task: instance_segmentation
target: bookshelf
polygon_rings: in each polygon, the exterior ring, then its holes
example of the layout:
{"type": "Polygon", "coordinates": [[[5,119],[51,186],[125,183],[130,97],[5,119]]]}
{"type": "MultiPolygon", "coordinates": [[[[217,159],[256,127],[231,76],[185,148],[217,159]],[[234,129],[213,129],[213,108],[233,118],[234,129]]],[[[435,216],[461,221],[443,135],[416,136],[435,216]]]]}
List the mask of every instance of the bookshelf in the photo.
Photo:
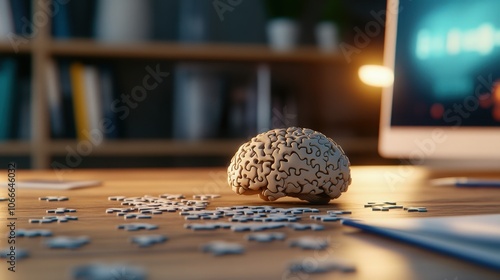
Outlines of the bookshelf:
{"type": "MultiPolygon", "coordinates": [[[[258,127],[266,127],[262,124],[269,120],[271,115],[270,98],[271,64],[281,64],[348,65],[341,54],[329,54],[320,52],[316,47],[301,47],[289,52],[276,52],[262,44],[200,43],[194,44],[171,42],[148,42],[121,44],[105,43],[90,39],[56,39],[51,37],[51,28],[50,23],[38,27],[38,34],[27,43],[19,45],[17,53],[9,42],[0,42],[0,55],[14,56],[19,55],[28,55],[31,60],[31,78],[32,82],[31,95],[31,138],[27,141],[12,141],[0,142],[0,156],[29,156],[31,160],[31,167],[35,169],[50,169],[51,159],[56,156],[66,156],[68,147],[74,150],[79,142],[75,139],[60,140],[51,138],[47,83],[45,74],[51,60],[55,58],[88,58],[92,59],[109,58],[118,60],[135,59],[153,59],[175,61],[218,62],[235,62],[255,65],[257,81],[258,114],[258,127]]],[[[215,139],[195,141],[184,141],[171,139],[138,140],[130,139],[120,139],[116,140],[106,140],[101,144],[94,147],[90,156],[109,156],[114,157],[135,156],[231,156],[245,139],[215,139]]],[[[346,139],[342,141],[345,150],[354,149],[358,151],[373,150],[377,139],[357,139],[346,139]]],[[[43,11],[50,1],[40,0],[33,0],[34,13],[43,11]]]]}

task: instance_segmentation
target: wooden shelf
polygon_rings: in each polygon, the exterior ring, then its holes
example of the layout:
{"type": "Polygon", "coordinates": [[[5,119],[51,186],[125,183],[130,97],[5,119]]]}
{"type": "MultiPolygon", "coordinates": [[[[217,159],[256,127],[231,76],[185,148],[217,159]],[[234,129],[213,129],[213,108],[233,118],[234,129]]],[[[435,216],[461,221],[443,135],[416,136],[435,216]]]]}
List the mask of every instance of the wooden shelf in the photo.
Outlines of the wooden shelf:
{"type": "Polygon", "coordinates": [[[3,156],[29,156],[31,152],[31,144],[29,141],[25,141],[13,140],[14,141],[10,141],[0,142],[0,154],[3,156]]]}
{"type": "MultiPolygon", "coordinates": [[[[169,139],[163,140],[107,140],[97,146],[93,146],[93,149],[89,156],[231,156],[236,152],[239,146],[247,140],[243,139],[222,139],[191,141],[173,140],[169,139]]],[[[347,138],[340,138],[336,141],[342,146],[345,151],[351,151],[364,152],[376,149],[377,143],[377,138],[359,138],[355,139],[347,138]]],[[[0,154],[5,155],[30,155],[32,150],[31,144],[27,141],[9,141],[0,143],[0,154]]],[[[49,142],[47,148],[51,155],[62,156],[68,154],[67,147],[75,152],[79,142],[75,140],[54,140],[49,142]]]]}
{"type": "Polygon", "coordinates": [[[93,40],[75,39],[70,40],[54,40],[48,44],[49,53],[55,56],[101,57],[112,58],[164,59],[181,60],[229,61],[244,62],[284,62],[307,63],[337,63],[345,61],[341,55],[336,53],[330,54],[320,52],[316,47],[301,47],[295,50],[288,52],[277,52],[264,45],[238,44],[214,44],[210,43],[196,44],[164,42],[129,43],[125,44],[98,42],[93,40]]]}
{"type": "Polygon", "coordinates": [[[21,43],[17,46],[18,48],[17,53],[15,47],[8,41],[0,41],[0,53],[7,54],[28,54],[32,52],[32,44],[31,42],[25,43],[21,43]]]}
{"type": "MultiPolygon", "coordinates": [[[[89,156],[230,156],[234,154],[238,148],[246,140],[222,140],[217,140],[190,141],[172,140],[107,140],[97,146],[93,146],[93,149],[89,156]]],[[[50,143],[49,149],[52,155],[61,156],[68,154],[67,147],[75,151],[79,142],[75,140],[57,140],[50,143]]]]}

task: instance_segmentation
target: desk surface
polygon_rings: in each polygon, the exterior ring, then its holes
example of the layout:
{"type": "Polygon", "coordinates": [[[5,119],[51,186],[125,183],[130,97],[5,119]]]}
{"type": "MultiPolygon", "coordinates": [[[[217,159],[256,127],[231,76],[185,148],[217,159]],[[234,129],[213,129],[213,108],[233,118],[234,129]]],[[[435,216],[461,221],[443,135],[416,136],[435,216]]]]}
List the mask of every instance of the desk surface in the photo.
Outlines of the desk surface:
{"type": "MultiPolygon", "coordinates": [[[[308,235],[326,238],[330,241],[330,247],[323,251],[308,251],[288,247],[286,240],[269,243],[257,243],[244,240],[246,234],[223,230],[195,232],[184,228],[185,219],[176,213],[164,213],[146,221],[158,225],[159,229],[149,233],[165,234],[170,239],[165,243],[148,248],[140,248],[129,242],[129,237],[141,233],[116,230],[117,225],[130,221],[105,212],[105,208],[120,207],[118,202],[107,200],[108,196],[117,195],[131,196],[156,195],[167,193],[182,193],[189,197],[194,194],[207,193],[217,193],[223,196],[212,201],[207,210],[220,206],[247,205],[267,205],[283,207],[311,206],[294,199],[286,198],[274,203],[261,201],[257,196],[239,196],[233,193],[225,181],[225,169],[120,170],[83,170],[64,173],[64,180],[103,180],[103,186],[65,191],[57,191],[17,189],[17,228],[43,228],[52,230],[55,235],[90,236],[91,242],[78,250],[48,249],[43,246],[40,238],[16,238],[17,245],[30,251],[31,257],[18,261],[15,273],[9,272],[5,260],[0,263],[0,279],[71,279],[71,271],[76,266],[98,262],[109,264],[123,263],[142,267],[148,272],[148,279],[461,279],[498,279],[498,272],[416,247],[342,226],[337,222],[322,223],[327,227],[324,231],[296,231],[286,228],[276,230],[287,234],[287,239],[308,235]],[[325,259],[330,257],[343,258],[355,264],[357,271],[353,273],[336,272],[312,275],[294,275],[285,272],[289,261],[307,258],[311,260],[325,259]],[[45,210],[58,207],[76,208],[79,221],[57,224],[29,224],[27,219],[45,216],[45,210]],[[246,249],[245,254],[217,257],[201,252],[200,246],[215,239],[242,243],[246,249]],[[53,202],[38,201],[38,197],[47,195],[69,196],[69,201],[53,202]]],[[[353,182],[348,192],[328,205],[314,206],[324,213],[331,209],[353,210],[351,217],[363,219],[386,219],[400,217],[422,217],[471,214],[500,213],[500,189],[457,189],[453,187],[432,187],[426,182],[430,175],[425,169],[413,167],[353,167],[352,172],[353,182]],[[368,201],[395,201],[402,205],[427,207],[428,213],[411,213],[401,210],[392,210],[388,212],[376,212],[363,206],[368,201]]],[[[17,170],[17,180],[38,179],[57,179],[55,171],[31,171],[17,170]]],[[[7,217],[6,202],[0,202],[0,248],[7,247],[6,231],[7,217]]],[[[0,178],[7,178],[7,172],[0,169],[0,178]]],[[[7,196],[7,189],[1,188],[0,197],[7,196]]],[[[310,222],[305,214],[303,219],[310,222]]]]}

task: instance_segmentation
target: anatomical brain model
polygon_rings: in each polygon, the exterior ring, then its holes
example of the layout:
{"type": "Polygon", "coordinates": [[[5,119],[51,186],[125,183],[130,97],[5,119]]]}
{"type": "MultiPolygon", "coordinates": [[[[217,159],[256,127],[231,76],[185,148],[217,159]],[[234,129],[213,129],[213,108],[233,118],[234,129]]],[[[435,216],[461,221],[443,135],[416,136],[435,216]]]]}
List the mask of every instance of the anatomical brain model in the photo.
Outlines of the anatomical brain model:
{"type": "Polygon", "coordinates": [[[294,127],[277,129],[260,134],[241,146],[233,157],[228,168],[228,182],[235,193],[247,195],[259,194],[260,198],[267,201],[273,201],[286,196],[296,197],[314,203],[322,204],[339,197],[341,193],[347,191],[351,181],[349,160],[340,146],[331,139],[319,132],[309,129],[294,127]]]}

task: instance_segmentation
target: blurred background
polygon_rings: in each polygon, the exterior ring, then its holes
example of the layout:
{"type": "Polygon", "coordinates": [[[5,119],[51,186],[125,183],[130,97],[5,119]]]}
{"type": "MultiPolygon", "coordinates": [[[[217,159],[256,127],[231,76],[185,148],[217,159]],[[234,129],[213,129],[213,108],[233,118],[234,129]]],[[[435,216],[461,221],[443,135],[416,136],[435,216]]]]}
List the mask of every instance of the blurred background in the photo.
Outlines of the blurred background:
{"type": "Polygon", "coordinates": [[[344,148],[353,165],[390,164],[395,162],[380,157],[377,152],[377,144],[381,89],[363,84],[358,77],[358,69],[364,64],[382,64],[386,0],[316,0],[312,1],[284,0],[0,0],[0,167],[14,160],[22,168],[83,168],[225,166],[240,145],[256,134],[274,128],[293,126],[307,127],[322,132],[336,141],[344,148]]]}

